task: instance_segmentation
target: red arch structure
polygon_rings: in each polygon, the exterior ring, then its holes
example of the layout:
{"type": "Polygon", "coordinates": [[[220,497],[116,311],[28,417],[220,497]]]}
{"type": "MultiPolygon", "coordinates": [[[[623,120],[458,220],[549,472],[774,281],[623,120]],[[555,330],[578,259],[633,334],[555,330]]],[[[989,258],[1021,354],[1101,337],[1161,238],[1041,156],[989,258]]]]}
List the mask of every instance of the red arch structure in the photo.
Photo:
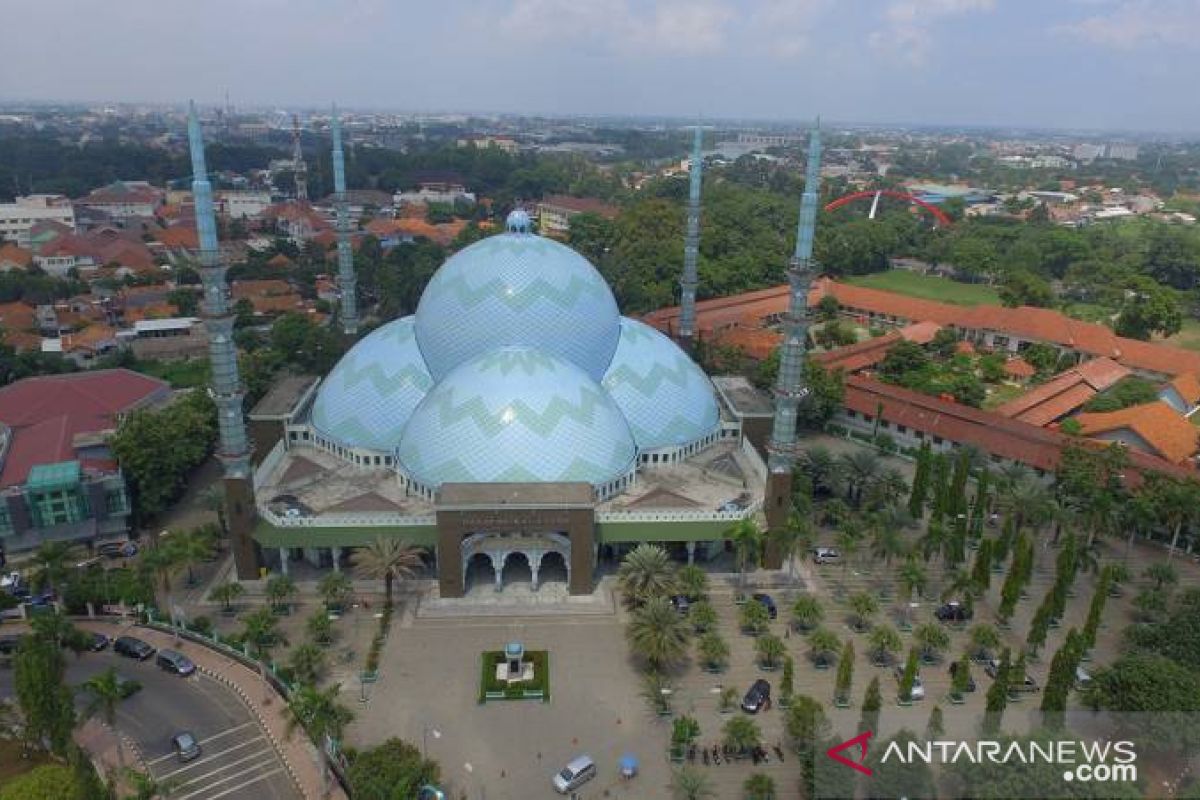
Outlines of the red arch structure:
{"type": "Polygon", "coordinates": [[[929,212],[941,226],[949,226],[953,225],[953,220],[938,207],[911,194],[899,191],[898,190],[866,190],[853,193],[834,200],[827,204],[823,210],[828,211],[833,211],[859,199],[872,198],[877,194],[896,199],[904,200],[917,205],[929,212]]]}

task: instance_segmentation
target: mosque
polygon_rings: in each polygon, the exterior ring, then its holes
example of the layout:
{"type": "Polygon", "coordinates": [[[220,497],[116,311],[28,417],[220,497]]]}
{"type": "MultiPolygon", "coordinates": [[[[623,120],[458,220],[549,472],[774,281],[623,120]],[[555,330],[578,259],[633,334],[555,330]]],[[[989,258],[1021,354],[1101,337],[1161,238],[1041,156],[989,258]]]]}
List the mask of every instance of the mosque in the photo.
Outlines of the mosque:
{"type": "MultiPolygon", "coordinates": [[[[362,337],[324,378],[290,376],[277,383],[249,414],[248,428],[231,414],[222,415],[222,444],[238,575],[248,580],[263,566],[285,573],[298,561],[341,570],[352,549],[385,535],[427,548],[436,569],[440,598],[453,598],[523,582],[532,592],[555,581],[571,594],[589,594],[600,561],[613,561],[640,542],[659,542],[689,562],[708,559],[726,548],[727,529],[740,520],[766,514],[769,523],[790,494],[790,451],[761,435],[784,412],[794,419],[796,392],[776,393],[784,402],[763,400],[742,378],[709,378],[681,346],[645,323],[621,315],[609,286],[589,260],[562,243],[533,233],[528,213],[518,208],[506,220],[506,232],[481,240],[449,257],[430,280],[413,315],[386,323],[362,337]]],[[[700,180],[695,169],[682,282],[685,307],[694,308],[700,180]]],[[[204,191],[202,147],[196,124],[193,143],[197,188],[204,191]]],[[[343,284],[354,285],[348,247],[339,247],[343,284]]],[[[342,190],[339,138],[335,122],[335,185],[342,190]]],[[[352,305],[341,314],[348,333],[358,320],[352,305]]],[[[235,358],[232,382],[218,397],[237,394],[235,358]]],[[[219,287],[219,263],[204,274],[219,287]]],[[[698,135],[692,163],[700,164],[698,135]]]]}

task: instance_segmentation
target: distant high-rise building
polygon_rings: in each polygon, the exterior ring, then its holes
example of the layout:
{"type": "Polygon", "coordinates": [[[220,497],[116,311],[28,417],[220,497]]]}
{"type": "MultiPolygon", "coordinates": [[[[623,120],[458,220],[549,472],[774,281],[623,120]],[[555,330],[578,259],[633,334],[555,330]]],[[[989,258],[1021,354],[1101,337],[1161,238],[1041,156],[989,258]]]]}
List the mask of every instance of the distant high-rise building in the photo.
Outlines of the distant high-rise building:
{"type": "Polygon", "coordinates": [[[1110,143],[1107,148],[1107,158],[1117,160],[1123,160],[1132,161],[1137,160],[1139,152],[1138,145],[1118,143],[1110,143]]]}

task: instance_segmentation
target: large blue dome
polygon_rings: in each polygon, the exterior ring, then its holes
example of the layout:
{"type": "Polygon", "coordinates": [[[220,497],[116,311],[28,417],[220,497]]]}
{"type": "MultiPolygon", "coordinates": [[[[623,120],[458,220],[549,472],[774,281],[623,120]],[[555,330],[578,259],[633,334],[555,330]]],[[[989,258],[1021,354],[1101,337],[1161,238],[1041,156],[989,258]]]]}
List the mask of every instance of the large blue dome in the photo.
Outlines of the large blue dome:
{"type": "Polygon", "coordinates": [[[400,438],[401,433],[411,414],[433,383],[416,343],[413,317],[409,316],[383,325],[357,343],[338,363],[322,383],[312,407],[311,424],[320,433],[345,447],[370,449],[390,453],[400,438]]]}
{"type": "Polygon", "coordinates": [[[628,425],[614,402],[582,369],[557,356],[530,348],[506,347],[482,354],[456,368],[429,392],[407,424],[396,453],[400,462],[413,478],[432,489],[446,482],[538,482],[577,481],[599,486],[627,475],[634,465],[637,450],[628,425]]]}
{"type": "Polygon", "coordinates": [[[450,257],[431,279],[422,296],[416,314],[416,337],[432,377],[437,381],[468,360],[498,346],[531,346],[558,356],[579,367],[597,382],[607,369],[619,338],[619,313],[611,291],[600,274],[583,256],[554,240],[526,233],[507,233],[483,239],[450,257]]]}
{"type": "Polygon", "coordinates": [[[640,450],[649,450],[686,445],[718,432],[720,422],[717,402],[709,379],[691,359],[670,339],[646,324],[622,317],[619,344],[601,384],[625,415],[640,450]]]}

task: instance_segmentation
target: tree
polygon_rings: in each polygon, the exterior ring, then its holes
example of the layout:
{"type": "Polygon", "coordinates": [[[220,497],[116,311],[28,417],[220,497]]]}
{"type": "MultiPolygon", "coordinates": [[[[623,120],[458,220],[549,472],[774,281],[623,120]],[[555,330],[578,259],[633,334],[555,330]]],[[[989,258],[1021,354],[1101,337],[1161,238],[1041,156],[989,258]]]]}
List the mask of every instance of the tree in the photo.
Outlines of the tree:
{"type": "Polygon", "coordinates": [[[787,524],[780,530],[772,534],[775,547],[783,561],[787,564],[789,580],[795,583],[796,577],[795,570],[797,558],[811,547],[814,534],[813,527],[809,518],[793,511],[789,516],[787,524]]]}
{"type": "Polygon", "coordinates": [[[72,692],[65,683],[65,664],[60,646],[54,640],[38,635],[24,638],[19,645],[13,662],[15,694],[24,719],[24,735],[26,746],[47,747],[60,756],[66,754],[75,720],[72,692]]]}
{"type": "Polygon", "coordinates": [[[971,575],[976,592],[983,594],[990,588],[992,560],[992,540],[983,538],[979,545],[973,565],[971,575]]]}
{"type": "Polygon", "coordinates": [[[328,614],[324,609],[319,609],[306,619],[306,631],[309,637],[317,644],[326,647],[333,642],[333,626],[328,614]]]}
{"type": "Polygon", "coordinates": [[[411,545],[404,540],[394,537],[378,536],[367,545],[356,549],[351,557],[351,561],[355,569],[362,577],[373,580],[383,579],[385,586],[385,602],[387,607],[391,607],[393,599],[393,585],[396,580],[405,580],[414,576],[424,565],[423,556],[425,552],[423,548],[411,545]]]}
{"type": "Polygon", "coordinates": [[[724,536],[732,541],[740,575],[740,583],[744,588],[746,581],[746,572],[751,568],[757,569],[761,561],[764,536],[756,521],[751,518],[743,518],[725,531],[724,536]]]}
{"type": "Polygon", "coordinates": [[[951,696],[957,700],[963,698],[969,689],[971,680],[970,673],[970,659],[965,655],[960,661],[955,662],[952,677],[952,681],[951,696]]]}
{"type": "Polygon", "coordinates": [[[393,737],[374,747],[360,751],[351,759],[347,776],[354,798],[365,800],[405,800],[416,796],[421,787],[427,785],[436,785],[440,779],[440,770],[436,762],[423,758],[418,748],[407,742],[393,737]]]}
{"type": "Polygon", "coordinates": [[[1006,306],[1014,308],[1020,306],[1053,307],[1056,298],[1048,282],[1028,271],[1022,270],[1008,273],[999,291],[1001,302],[1006,306]]]}
{"type": "Polygon", "coordinates": [[[347,601],[352,591],[352,584],[350,578],[340,571],[333,571],[322,577],[318,584],[318,592],[322,597],[327,608],[331,610],[340,610],[347,601]]]}
{"type": "Polygon", "coordinates": [[[811,630],[821,623],[824,613],[820,602],[815,595],[807,594],[801,594],[795,600],[791,610],[793,623],[799,631],[806,632],[811,630]]]}
{"type": "Polygon", "coordinates": [[[729,719],[723,727],[723,743],[740,753],[747,753],[761,745],[762,735],[757,723],[750,717],[742,715],[738,715],[729,719]]]}
{"type": "Polygon", "coordinates": [[[849,603],[852,613],[852,624],[855,630],[860,633],[870,628],[871,618],[879,609],[879,603],[876,597],[866,592],[858,592],[850,596],[849,603]]]}
{"type": "Polygon", "coordinates": [[[926,571],[914,557],[910,556],[899,570],[898,581],[900,585],[899,598],[903,605],[902,612],[906,623],[909,615],[909,605],[914,597],[921,597],[928,584],[928,577],[926,571]]]}
{"type": "Polygon", "coordinates": [[[224,611],[228,613],[233,610],[233,601],[246,592],[243,585],[235,581],[229,581],[213,588],[210,592],[210,598],[221,603],[224,611]]]}
{"type": "MultiPolygon", "coordinates": [[[[899,800],[903,798],[932,798],[938,796],[934,775],[929,765],[919,760],[912,763],[900,763],[899,759],[884,759],[883,755],[894,742],[904,753],[910,742],[917,742],[917,736],[907,729],[902,729],[889,740],[872,744],[868,762],[872,773],[867,782],[866,796],[875,800],[899,800]]],[[[940,711],[936,706],[934,712],[940,711]]]]}
{"type": "Polygon", "coordinates": [[[945,630],[939,624],[927,623],[916,628],[914,632],[914,640],[918,645],[922,660],[926,663],[934,663],[939,660],[942,652],[949,644],[949,637],[945,630]]]}
{"type": "Polygon", "coordinates": [[[676,662],[686,654],[689,632],[686,622],[675,610],[665,597],[655,597],[634,611],[626,632],[633,650],[641,656],[652,669],[659,670],[676,662]]]}
{"type": "Polygon", "coordinates": [[[993,649],[999,646],[1001,642],[999,634],[994,626],[984,623],[979,623],[972,626],[969,632],[969,645],[971,658],[980,663],[985,662],[991,658],[993,649]]]}
{"type": "Polygon", "coordinates": [[[839,648],[840,642],[836,634],[825,628],[816,628],[808,637],[811,657],[818,666],[827,665],[839,648]]]}
{"type": "Polygon", "coordinates": [[[778,664],[780,660],[786,653],[786,648],[783,642],[779,637],[772,634],[768,634],[756,638],[755,649],[759,657],[761,665],[767,669],[774,669],[778,664]]]}
{"type": "Polygon", "coordinates": [[[625,556],[618,571],[618,583],[627,603],[634,607],[641,606],[653,598],[664,598],[672,594],[676,589],[675,570],[666,551],[657,545],[642,543],[625,556]]]}
{"type": "Polygon", "coordinates": [[[304,642],[296,647],[289,656],[288,665],[298,682],[316,685],[325,668],[325,649],[312,642],[304,642]]]}
{"type": "Polygon", "coordinates": [[[718,670],[723,668],[728,662],[730,650],[728,645],[722,637],[714,631],[704,634],[697,642],[697,652],[704,667],[711,670],[718,670]]]}
{"type": "Polygon", "coordinates": [[[1154,333],[1166,337],[1177,334],[1182,326],[1182,312],[1176,292],[1147,277],[1139,277],[1125,294],[1125,302],[1121,305],[1115,328],[1116,333],[1120,336],[1148,341],[1154,333]]]}
{"type": "Polygon", "coordinates": [[[680,568],[676,575],[677,589],[693,603],[701,602],[707,595],[708,589],[708,575],[700,566],[689,564],[680,568]]]}
{"type": "Polygon", "coordinates": [[[768,630],[770,618],[767,608],[760,602],[753,600],[740,606],[739,620],[742,631],[757,637],[768,630]]]}
{"type": "Polygon", "coordinates": [[[829,736],[830,724],[828,718],[821,704],[810,696],[797,694],[789,707],[785,721],[785,729],[795,752],[803,754],[811,751],[814,745],[825,740],[829,736]]]}
{"type": "Polygon", "coordinates": [[[895,654],[902,648],[902,641],[898,632],[890,626],[886,625],[875,626],[870,633],[868,638],[869,646],[869,652],[872,662],[877,665],[884,666],[891,664],[895,654]]]}
{"type": "Polygon", "coordinates": [[[931,740],[936,740],[941,738],[945,735],[944,718],[944,714],[940,706],[935,704],[931,711],[926,727],[926,737],[931,740]]]}
{"type": "Polygon", "coordinates": [[[861,708],[861,716],[857,727],[858,731],[874,731],[878,730],[880,716],[882,705],[882,694],[878,676],[871,679],[864,694],[864,698],[861,708]]]}
{"type": "Polygon", "coordinates": [[[909,498],[908,509],[911,516],[915,519],[920,520],[924,514],[925,502],[929,487],[932,454],[930,444],[926,440],[918,451],[916,468],[909,498]]]}
{"type": "Polygon", "coordinates": [[[847,703],[849,699],[853,675],[854,655],[853,643],[848,640],[844,645],[839,659],[835,685],[835,702],[842,704],[847,703]]]}
{"type": "Polygon", "coordinates": [[[269,608],[261,608],[242,616],[243,630],[241,635],[244,642],[249,645],[254,658],[265,662],[269,657],[271,649],[280,643],[287,644],[286,639],[278,631],[278,619],[269,608]]]}
{"type": "Polygon", "coordinates": [[[1053,657],[1042,696],[1041,711],[1047,715],[1047,719],[1053,721],[1055,715],[1060,715],[1065,712],[1069,692],[1076,682],[1076,672],[1085,650],[1085,640],[1072,628],[1068,633],[1065,641],[1053,657]]]}
{"type": "Polygon", "coordinates": [[[706,800],[717,796],[707,775],[691,767],[682,767],[674,771],[671,784],[673,796],[676,800],[706,800]]]}
{"type": "Polygon", "coordinates": [[[709,631],[718,623],[718,616],[714,608],[709,602],[701,600],[689,606],[687,617],[696,633],[704,633],[709,631]]]}
{"type": "Polygon", "coordinates": [[[220,482],[213,482],[200,495],[201,502],[205,508],[213,512],[222,536],[228,536],[229,532],[225,515],[225,508],[226,498],[223,486],[220,482]]]}
{"type": "MultiPolygon", "coordinates": [[[[115,730],[117,706],[125,696],[121,679],[114,668],[110,668],[89,678],[81,687],[88,697],[83,713],[84,718],[98,716],[110,728],[115,730]]],[[[124,770],[124,747],[117,747],[118,768],[124,770]]]]}
{"type": "Polygon", "coordinates": [[[1185,722],[1200,710],[1200,674],[1164,656],[1152,653],[1132,653],[1120,657],[1109,667],[1099,669],[1092,676],[1092,683],[1085,695],[1085,702],[1091,707],[1132,715],[1133,723],[1137,729],[1133,737],[1140,747],[1151,751],[1168,752],[1195,748],[1200,742],[1200,730],[1185,722]]]}
{"type": "Polygon", "coordinates": [[[1054,601],[1053,596],[1053,587],[1047,594],[1043,601],[1035,612],[1030,624],[1026,640],[1027,649],[1035,655],[1044,644],[1052,617],[1054,601]]]}
{"type": "Polygon", "coordinates": [[[34,580],[37,585],[42,588],[56,588],[61,584],[68,574],[68,564],[74,558],[75,548],[67,542],[55,541],[42,543],[34,553],[33,562],[37,569],[34,580]]]}
{"type": "Polygon", "coordinates": [[[846,480],[848,500],[855,506],[860,505],[866,488],[880,473],[882,466],[879,455],[872,450],[864,449],[857,449],[847,453],[843,453],[839,460],[846,480]]]}
{"type": "MultiPolygon", "coordinates": [[[[323,748],[326,738],[337,741],[341,740],[346,726],[354,719],[354,713],[339,702],[340,685],[335,685],[323,691],[308,685],[302,685],[291,694],[288,705],[285,731],[288,738],[292,737],[297,729],[302,729],[319,748],[323,748]]],[[[328,785],[328,764],[323,756],[321,762],[323,781],[328,785]]]]}
{"type": "Polygon", "coordinates": [[[780,682],[780,690],[781,704],[788,705],[794,693],[794,661],[791,655],[786,655],[784,659],[783,673],[780,682]]]}
{"type": "Polygon", "coordinates": [[[763,773],[755,773],[748,777],[743,784],[744,800],[776,800],[776,791],[774,779],[763,773]]]}
{"type": "Polygon", "coordinates": [[[1109,594],[1109,590],[1111,583],[1111,574],[1108,568],[1104,569],[1097,581],[1082,634],[1084,650],[1090,650],[1095,644],[1095,639],[1109,594]]]}
{"type": "Polygon", "coordinates": [[[983,721],[983,731],[988,734],[994,734],[999,730],[1003,714],[1007,706],[1010,684],[1010,664],[1011,654],[1009,649],[1005,648],[1002,653],[1000,661],[993,682],[986,695],[985,714],[983,721]]]}
{"type": "Polygon", "coordinates": [[[59,764],[44,764],[5,783],[0,789],[0,800],[60,800],[76,797],[77,783],[74,774],[69,767],[59,764]]]}
{"type": "Polygon", "coordinates": [[[903,671],[900,678],[898,693],[899,700],[903,703],[911,702],[912,698],[912,691],[917,677],[918,667],[918,663],[917,650],[914,648],[909,651],[903,671]]]}
{"type": "Polygon", "coordinates": [[[289,575],[274,575],[266,581],[265,594],[272,608],[277,611],[288,608],[290,599],[296,594],[296,585],[289,575]]]}
{"type": "Polygon", "coordinates": [[[1167,586],[1174,586],[1178,581],[1178,574],[1174,567],[1168,563],[1160,563],[1153,563],[1144,570],[1143,575],[1148,579],[1154,581],[1154,588],[1157,590],[1162,590],[1167,586]]]}
{"type": "Polygon", "coordinates": [[[187,584],[192,587],[196,583],[193,568],[196,564],[204,562],[212,558],[216,547],[216,531],[208,526],[201,526],[179,535],[171,537],[169,546],[174,550],[174,558],[177,563],[183,565],[187,571],[187,584]]]}

